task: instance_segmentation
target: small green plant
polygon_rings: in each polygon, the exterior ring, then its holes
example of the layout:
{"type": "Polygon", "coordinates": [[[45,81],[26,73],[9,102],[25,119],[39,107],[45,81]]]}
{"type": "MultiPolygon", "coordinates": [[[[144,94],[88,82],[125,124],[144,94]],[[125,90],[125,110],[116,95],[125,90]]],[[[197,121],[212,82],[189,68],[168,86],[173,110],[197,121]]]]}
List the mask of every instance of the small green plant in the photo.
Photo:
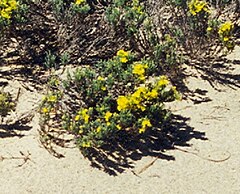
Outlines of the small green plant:
{"type": "Polygon", "coordinates": [[[234,47],[233,36],[233,32],[234,26],[232,22],[231,21],[227,21],[223,23],[219,26],[218,32],[220,40],[223,42],[224,46],[225,46],[229,49],[232,49],[234,47]]]}
{"type": "Polygon", "coordinates": [[[47,54],[46,55],[44,65],[47,69],[51,69],[52,68],[57,69],[56,56],[49,51],[45,53],[47,54]]]}
{"type": "Polygon", "coordinates": [[[65,52],[61,55],[59,56],[61,57],[58,57],[54,54],[50,52],[52,51],[50,51],[46,52],[46,53],[44,65],[45,68],[48,69],[56,70],[57,69],[61,66],[65,66],[69,61],[70,60],[69,58],[69,54],[66,52],[65,52]]]}
{"type": "Polygon", "coordinates": [[[10,93],[2,91],[0,91],[0,115],[2,120],[0,121],[3,121],[3,118],[8,115],[9,112],[14,110],[15,108],[15,103],[14,103],[12,98],[10,94],[10,93]]]}
{"type": "Polygon", "coordinates": [[[126,0],[116,0],[112,2],[112,4],[107,8],[106,13],[106,17],[109,22],[117,29],[118,28],[122,28],[123,26],[124,30],[126,30],[128,35],[131,35],[137,33],[139,28],[142,24],[147,15],[145,13],[143,4],[138,0],[132,0],[134,1],[126,0]]]}
{"type": "Polygon", "coordinates": [[[50,123],[53,123],[50,118],[59,119],[59,127],[75,135],[77,144],[84,153],[87,153],[88,148],[95,148],[99,149],[108,142],[114,139],[122,133],[130,134],[135,136],[144,133],[149,130],[153,130],[158,129],[168,116],[168,111],[164,109],[164,102],[171,101],[181,98],[175,88],[172,86],[166,76],[162,76],[154,75],[154,66],[144,60],[140,61],[134,61],[134,56],[129,52],[123,50],[119,50],[113,59],[99,62],[94,68],[89,66],[79,68],[73,73],[68,73],[68,79],[63,81],[57,92],[62,95],[57,95],[51,91],[43,100],[40,112],[44,121],[42,127],[47,126],[51,127],[50,123]],[[61,90],[62,86],[65,90],[61,90]]]}

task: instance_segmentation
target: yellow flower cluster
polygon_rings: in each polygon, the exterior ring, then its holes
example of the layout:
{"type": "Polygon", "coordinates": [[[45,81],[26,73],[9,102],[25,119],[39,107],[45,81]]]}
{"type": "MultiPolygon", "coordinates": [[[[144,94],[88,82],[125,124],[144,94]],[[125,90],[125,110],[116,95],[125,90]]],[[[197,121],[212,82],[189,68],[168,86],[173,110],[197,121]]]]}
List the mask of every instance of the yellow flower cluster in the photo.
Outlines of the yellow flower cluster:
{"type": "Polygon", "coordinates": [[[144,133],[146,131],[147,127],[151,127],[152,125],[149,119],[145,118],[144,120],[143,118],[141,125],[143,126],[139,129],[139,133],[144,133]]]}
{"type": "Polygon", "coordinates": [[[41,113],[45,114],[46,115],[47,115],[54,109],[53,106],[58,100],[58,96],[54,94],[50,94],[48,95],[43,97],[43,99],[42,100],[44,104],[45,102],[45,106],[41,108],[41,113]]]}
{"type": "Polygon", "coordinates": [[[12,11],[16,10],[18,5],[17,1],[15,0],[0,0],[0,17],[2,17],[6,19],[10,19],[11,17],[12,11]]]}
{"type": "Polygon", "coordinates": [[[113,114],[109,111],[108,110],[105,114],[105,117],[104,117],[106,121],[107,122],[108,122],[110,118],[113,114]]]}
{"type": "Polygon", "coordinates": [[[89,115],[89,110],[92,108],[88,109],[84,109],[80,110],[76,116],[75,117],[75,121],[80,121],[78,120],[83,119],[85,123],[88,123],[89,121],[90,116],[89,115]]]}
{"type": "Polygon", "coordinates": [[[117,53],[117,57],[119,57],[121,63],[127,63],[128,62],[129,52],[123,50],[119,50],[117,53]]]}
{"type": "Polygon", "coordinates": [[[45,107],[44,106],[41,110],[42,113],[45,114],[49,113],[50,112],[49,108],[45,107]]]}
{"type": "Polygon", "coordinates": [[[230,21],[226,21],[226,22],[222,24],[219,28],[218,33],[219,35],[223,40],[225,42],[229,41],[231,34],[232,31],[234,27],[233,23],[230,21]]]}
{"type": "Polygon", "coordinates": [[[157,87],[160,88],[161,88],[169,84],[169,81],[166,76],[160,76],[160,78],[158,82],[157,83],[157,87]]]}
{"type": "Polygon", "coordinates": [[[143,86],[139,87],[133,94],[126,96],[119,96],[117,99],[117,109],[120,111],[125,110],[136,109],[140,109],[141,111],[145,111],[146,107],[145,106],[145,102],[150,101],[154,99],[158,98],[159,94],[159,90],[161,90],[161,89],[169,84],[169,82],[166,76],[161,76],[160,78],[155,84],[151,90],[150,88],[143,86]]]}
{"type": "MultiPolygon", "coordinates": [[[[97,79],[99,82],[103,82],[101,83],[104,84],[105,79],[101,76],[98,76],[97,79]]],[[[104,85],[101,86],[101,90],[106,91],[107,89],[108,88],[104,85]]]]}
{"type": "Polygon", "coordinates": [[[43,101],[44,101],[52,103],[58,102],[57,101],[58,98],[57,95],[48,95],[50,96],[45,96],[43,97],[43,101]]]}
{"type": "Polygon", "coordinates": [[[75,3],[76,5],[80,5],[86,2],[86,0],[76,0],[75,3]]]}
{"type": "Polygon", "coordinates": [[[141,80],[145,80],[145,71],[148,67],[148,65],[146,64],[137,63],[133,65],[133,68],[132,73],[138,75],[139,79],[141,80]]]}
{"type": "Polygon", "coordinates": [[[199,13],[203,11],[207,12],[208,13],[211,11],[209,10],[207,2],[203,1],[195,0],[191,0],[188,5],[189,11],[193,16],[195,16],[199,13]]]}
{"type": "Polygon", "coordinates": [[[117,106],[118,104],[117,109],[120,111],[128,109],[130,104],[129,101],[128,97],[124,96],[119,96],[117,100],[117,106]]]}
{"type": "Polygon", "coordinates": [[[87,142],[83,142],[81,146],[84,148],[88,148],[91,147],[91,144],[88,140],[87,142]]]}
{"type": "Polygon", "coordinates": [[[108,127],[110,124],[110,122],[109,121],[113,114],[114,113],[112,113],[109,111],[106,112],[104,117],[107,125],[108,127]]]}

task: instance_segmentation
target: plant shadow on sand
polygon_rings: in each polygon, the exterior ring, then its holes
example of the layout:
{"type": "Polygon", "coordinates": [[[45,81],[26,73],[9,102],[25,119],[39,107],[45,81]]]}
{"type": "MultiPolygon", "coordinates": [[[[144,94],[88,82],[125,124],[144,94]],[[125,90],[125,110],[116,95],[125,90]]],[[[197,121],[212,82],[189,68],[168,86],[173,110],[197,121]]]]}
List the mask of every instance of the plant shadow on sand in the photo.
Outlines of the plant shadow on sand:
{"type": "MultiPolygon", "coordinates": [[[[212,64],[208,64],[205,62],[196,61],[187,63],[188,67],[194,68],[192,70],[188,71],[188,68],[181,68],[177,75],[171,81],[176,85],[178,89],[183,95],[183,99],[187,99],[191,100],[194,104],[198,104],[211,101],[213,100],[207,96],[208,92],[206,89],[197,88],[194,91],[189,89],[187,85],[185,84],[184,80],[189,77],[194,77],[199,79],[199,75],[203,80],[206,80],[211,86],[213,88],[217,91],[221,91],[222,86],[231,87],[229,88],[235,89],[240,88],[240,73],[240,60],[236,59],[232,60],[224,58],[217,59],[212,64]],[[239,69],[238,71],[235,70],[239,69]]],[[[214,59],[209,59],[210,61],[214,59]]],[[[208,61],[208,59],[205,60],[208,61]]]]}
{"type": "Polygon", "coordinates": [[[17,124],[0,124],[0,138],[4,138],[17,137],[21,138],[25,136],[24,135],[18,132],[27,131],[31,130],[32,127],[24,124],[23,125],[19,123],[15,123],[17,124]]]}
{"type": "Polygon", "coordinates": [[[232,88],[235,89],[240,87],[240,73],[231,73],[231,71],[236,70],[234,69],[239,68],[240,70],[240,60],[233,60],[227,59],[223,59],[219,61],[217,61],[211,66],[205,65],[201,63],[195,64],[196,69],[199,70],[200,76],[201,74],[201,78],[209,82],[211,86],[217,90],[216,84],[224,85],[232,88]]]}
{"type": "Polygon", "coordinates": [[[86,157],[91,161],[91,165],[99,169],[103,170],[110,175],[116,175],[123,172],[127,169],[135,168],[135,162],[142,159],[143,157],[148,156],[170,161],[171,160],[175,160],[174,156],[166,154],[165,151],[169,150],[174,149],[174,145],[183,146],[189,146],[188,141],[194,138],[196,139],[207,140],[204,133],[196,131],[191,127],[187,124],[188,118],[183,117],[179,115],[172,115],[171,120],[167,122],[162,126],[162,130],[157,129],[146,131],[147,132],[134,138],[128,135],[124,132],[117,137],[120,137],[107,143],[101,150],[91,149],[86,157]]]}

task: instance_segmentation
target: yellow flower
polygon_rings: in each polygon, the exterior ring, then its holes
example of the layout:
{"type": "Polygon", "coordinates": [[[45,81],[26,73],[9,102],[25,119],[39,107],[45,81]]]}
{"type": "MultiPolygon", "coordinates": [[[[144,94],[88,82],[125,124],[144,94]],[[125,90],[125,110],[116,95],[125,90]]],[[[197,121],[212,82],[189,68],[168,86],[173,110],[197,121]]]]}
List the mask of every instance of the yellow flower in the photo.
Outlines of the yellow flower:
{"type": "Polygon", "coordinates": [[[123,50],[119,50],[117,53],[117,56],[120,57],[128,57],[129,55],[129,53],[123,50]]]}
{"type": "Polygon", "coordinates": [[[146,97],[147,92],[147,88],[145,87],[139,87],[131,96],[129,102],[130,100],[130,104],[133,106],[136,106],[137,108],[142,110],[143,111],[147,110],[146,109],[144,105],[142,103],[146,97]]]}
{"type": "Polygon", "coordinates": [[[118,124],[117,123],[116,128],[119,130],[121,130],[121,126],[118,124]]]}
{"type": "Polygon", "coordinates": [[[152,126],[150,120],[145,118],[146,119],[143,119],[142,123],[142,127],[146,128],[147,127],[151,127],[152,126]]]}
{"type": "Polygon", "coordinates": [[[79,121],[80,119],[80,115],[76,115],[75,117],[75,121],[79,121]]]}
{"type": "Polygon", "coordinates": [[[105,80],[102,76],[98,76],[97,79],[98,80],[100,81],[104,81],[105,80]]]}
{"type": "Polygon", "coordinates": [[[107,122],[106,125],[109,126],[112,124],[109,122],[107,122]]]}
{"type": "Polygon", "coordinates": [[[132,95],[132,97],[138,98],[142,98],[146,93],[147,92],[147,88],[145,87],[139,87],[132,95]]]}
{"type": "Polygon", "coordinates": [[[106,91],[107,89],[104,85],[103,87],[102,85],[101,90],[106,91]]]}
{"type": "Polygon", "coordinates": [[[229,38],[228,37],[224,37],[223,40],[225,42],[229,41],[229,38]]]}
{"type": "Polygon", "coordinates": [[[47,112],[48,114],[49,110],[47,107],[43,107],[41,111],[42,111],[42,113],[46,114],[47,112]]]}
{"type": "Polygon", "coordinates": [[[169,84],[169,82],[166,76],[160,76],[160,80],[158,81],[157,86],[160,87],[165,86],[169,84]]]}
{"type": "Polygon", "coordinates": [[[212,27],[208,27],[207,30],[208,32],[212,31],[212,27]]]}
{"type": "Polygon", "coordinates": [[[219,28],[219,32],[218,30],[219,35],[227,34],[228,35],[232,30],[234,26],[232,22],[230,21],[226,21],[226,22],[222,24],[219,28]]]}
{"type": "Polygon", "coordinates": [[[85,1],[86,0],[76,0],[75,3],[77,5],[83,4],[85,1]]]}
{"type": "Polygon", "coordinates": [[[99,127],[101,126],[97,127],[97,128],[96,130],[98,134],[101,130],[101,127],[99,127]]]}
{"type": "Polygon", "coordinates": [[[202,11],[209,12],[208,6],[207,2],[203,1],[196,0],[192,0],[188,5],[189,9],[189,12],[193,15],[195,16],[202,11]]]}
{"type": "Polygon", "coordinates": [[[57,101],[57,97],[58,96],[52,95],[48,97],[48,101],[51,102],[56,102],[57,101]]]}
{"type": "Polygon", "coordinates": [[[139,133],[144,133],[146,129],[144,128],[140,128],[139,131],[139,133]]]}
{"type": "Polygon", "coordinates": [[[152,89],[151,91],[147,93],[147,98],[150,99],[154,99],[158,97],[158,93],[157,89],[152,89]]]}
{"type": "Polygon", "coordinates": [[[152,125],[149,119],[145,118],[144,120],[143,118],[141,125],[142,123],[142,127],[139,129],[139,133],[144,133],[147,127],[151,127],[152,125]]]}
{"type": "Polygon", "coordinates": [[[9,2],[8,2],[10,6],[11,9],[13,10],[17,9],[17,1],[15,0],[9,0],[9,2]]]}
{"type": "Polygon", "coordinates": [[[106,122],[108,122],[110,118],[113,114],[109,111],[108,110],[105,114],[105,118],[104,116],[106,122]]]}
{"type": "Polygon", "coordinates": [[[139,104],[142,100],[142,98],[146,92],[145,87],[139,87],[131,96],[130,100],[132,104],[139,104]]]}
{"type": "Polygon", "coordinates": [[[145,79],[144,74],[145,76],[145,69],[148,68],[148,65],[144,64],[146,65],[140,64],[136,63],[138,64],[134,64],[133,67],[132,73],[138,75],[141,80],[145,79]]]}
{"type": "Polygon", "coordinates": [[[127,63],[128,61],[129,60],[125,57],[120,57],[120,62],[123,63],[127,63]]]}
{"type": "Polygon", "coordinates": [[[144,105],[138,104],[137,107],[139,109],[141,109],[141,111],[145,111],[146,109],[144,105]]]}
{"type": "Polygon", "coordinates": [[[77,133],[82,134],[83,133],[83,129],[84,127],[85,126],[81,125],[79,127],[79,132],[77,133]]]}
{"type": "Polygon", "coordinates": [[[8,19],[10,19],[10,14],[12,14],[8,12],[4,9],[2,10],[1,11],[1,17],[8,19]]]}
{"type": "Polygon", "coordinates": [[[84,109],[80,111],[80,114],[84,120],[85,123],[88,123],[89,121],[90,116],[88,114],[88,109],[84,109]]]}
{"type": "Polygon", "coordinates": [[[85,114],[87,115],[83,115],[84,122],[87,123],[89,122],[89,115],[85,114]]]}
{"type": "Polygon", "coordinates": [[[88,142],[84,142],[82,143],[82,147],[87,148],[91,147],[91,144],[88,140],[88,142]]]}
{"type": "Polygon", "coordinates": [[[123,50],[119,50],[117,53],[117,55],[119,58],[121,63],[125,63],[128,62],[129,53],[123,50]]]}
{"type": "Polygon", "coordinates": [[[119,111],[124,110],[126,110],[129,106],[129,101],[127,97],[123,96],[119,96],[117,100],[117,106],[118,104],[117,108],[119,111]]]}

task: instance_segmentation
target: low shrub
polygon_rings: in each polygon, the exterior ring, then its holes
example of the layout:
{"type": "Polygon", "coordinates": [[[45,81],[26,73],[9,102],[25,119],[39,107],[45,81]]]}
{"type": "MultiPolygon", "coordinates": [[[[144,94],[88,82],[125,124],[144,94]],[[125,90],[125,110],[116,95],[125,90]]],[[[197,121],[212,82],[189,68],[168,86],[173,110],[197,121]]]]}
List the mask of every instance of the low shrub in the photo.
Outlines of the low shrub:
{"type": "Polygon", "coordinates": [[[9,113],[9,112],[14,110],[16,105],[15,104],[10,93],[2,91],[0,91],[0,108],[1,124],[3,121],[4,117],[6,117],[9,113]]]}
{"type": "Polygon", "coordinates": [[[57,128],[63,129],[75,135],[77,144],[84,153],[87,153],[88,149],[93,148],[99,149],[108,142],[112,141],[123,132],[135,136],[137,136],[149,130],[158,130],[163,122],[167,119],[169,113],[164,107],[164,102],[168,102],[181,98],[176,89],[171,85],[167,77],[155,73],[156,66],[150,61],[145,60],[135,61],[133,55],[129,52],[123,50],[119,50],[114,58],[106,61],[101,61],[94,66],[87,66],[78,68],[72,73],[68,73],[68,79],[52,82],[51,87],[52,89],[43,100],[40,111],[42,120],[42,130],[50,130],[57,127],[51,123],[58,123],[57,128]]]}

